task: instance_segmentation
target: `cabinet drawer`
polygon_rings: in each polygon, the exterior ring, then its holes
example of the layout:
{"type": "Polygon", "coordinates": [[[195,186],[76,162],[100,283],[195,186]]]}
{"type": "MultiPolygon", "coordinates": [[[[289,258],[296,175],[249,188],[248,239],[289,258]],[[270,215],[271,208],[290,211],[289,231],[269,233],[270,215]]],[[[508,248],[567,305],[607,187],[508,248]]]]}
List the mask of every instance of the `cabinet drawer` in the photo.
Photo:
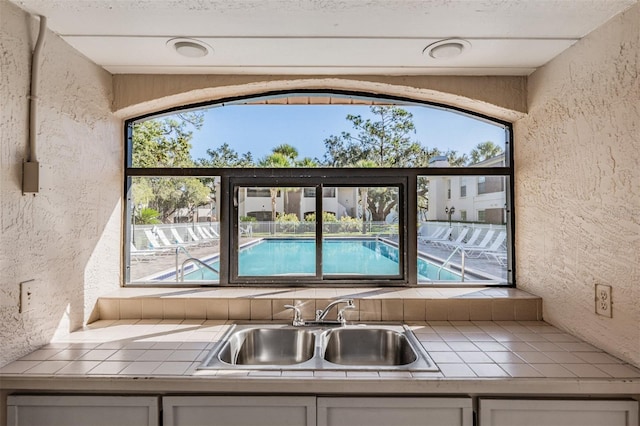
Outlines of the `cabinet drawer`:
{"type": "Polygon", "coordinates": [[[383,426],[395,425],[410,426],[414,425],[427,426],[471,426],[473,422],[472,398],[457,398],[387,397],[359,397],[355,398],[343,397],[319,397],[317,401],[318,419],[318,426],[383,426]]]}
{"type": "Polygon", "coordinates": [[[158,426],[159,414],[158,397],[126,396],[80,396],[66,395],[62,396],[46,395],[12,395],[7,398],[7,426],[107,426],[120,425],[143,426],[158,426]]]}
{"type": "Polygon", "coordinates": [[[246,426],[254,425],[259,426],[315,426],[316,420],[315,397],[255,396],[186,396],[184,397],[163,397],[163,418],[165,426],[193,426],[197,425],[246,426]]]}
{"type": "Polygon", "coordinates": [[[514,399],[480,399],[479,405],[480,421],[479,426],[511,426],[515,424],[523,426],[638,426],[638,401],[569,400],[538,400],[530,399],[526,400],[514,399]]]}

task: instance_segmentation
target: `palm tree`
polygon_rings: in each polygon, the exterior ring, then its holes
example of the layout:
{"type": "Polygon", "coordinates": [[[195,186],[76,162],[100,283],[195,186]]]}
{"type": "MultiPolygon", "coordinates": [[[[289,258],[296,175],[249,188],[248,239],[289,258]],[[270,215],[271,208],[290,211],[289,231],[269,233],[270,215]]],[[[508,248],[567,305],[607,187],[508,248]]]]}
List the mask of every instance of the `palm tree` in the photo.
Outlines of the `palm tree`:
{"type": "MultiPolygon", "coordinates": [[[[368,188],[366,187],[359,188],[361,194],[362,216],[362,233],[366,235],[366,214],[368,207],[368,188]]],[[[362,168],[374,168],[378,165],[372,160],[363,159],[358,161],[355,165],[355,167],[362,168]]]]}
{"type": "Polygon", "coordinates": [[[272,154],[280,154],[287,158],[292,165],[295,161],[299,154],[297,149],[291,145],[287,144],[280,144],[272,149],[272,154]]]}
{"type": "Polygon", "coordinates": [[[502,148],[491,141],[487,141],[478,144],[475,148],[471,150],[470,155],[470,164],[475,164],[488,159],[497,156],[503,152],[502,148]]]}
{"type": "MultiPolygon", "coordinates": [[[[284,168],[291,167],[291,165],[288,157],[287,157],[281,153],[274,152],[263,159],[257,164],[261,167],[270,168],[284,168]]],[[[272,221],[275,222],[276,218],[276,201],[278,189],[279,188],[273,187],[270,190],[271,201],[272,215],[272,221]]]]}

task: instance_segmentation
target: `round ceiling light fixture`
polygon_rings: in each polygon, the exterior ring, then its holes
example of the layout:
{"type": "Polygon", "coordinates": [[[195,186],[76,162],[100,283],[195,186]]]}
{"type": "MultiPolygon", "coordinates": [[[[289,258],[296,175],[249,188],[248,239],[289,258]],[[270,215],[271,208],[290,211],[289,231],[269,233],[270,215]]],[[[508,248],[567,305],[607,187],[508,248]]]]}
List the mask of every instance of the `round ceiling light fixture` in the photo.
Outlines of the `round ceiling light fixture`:
{"type": "Polygon", "coordinates": [[[466,50],[471,48],[471,44],[467,40],[454,38],[452,39],[447,39],[438,41],[427,46],[423,51],[423,53],[435,59],[450,59],[461,55],[466,50]]]}
{"type": "Polygon", "coordinates": [[[187,38],[174,38],[167,41],[167,46],[174,50],[180,55],[187,58],[200,58],[213,53],[213,49],[210,46],[203,42],[195,39],[187,38]]]}

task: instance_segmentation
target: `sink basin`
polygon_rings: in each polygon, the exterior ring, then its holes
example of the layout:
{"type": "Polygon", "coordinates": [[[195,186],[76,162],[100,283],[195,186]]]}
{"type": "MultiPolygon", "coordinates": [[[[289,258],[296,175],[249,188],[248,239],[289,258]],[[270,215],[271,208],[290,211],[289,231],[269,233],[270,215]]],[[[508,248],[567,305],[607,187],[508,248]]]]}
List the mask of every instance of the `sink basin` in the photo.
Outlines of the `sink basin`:
{"type": "Polygon", "coordinates": [[[417,360],[417,355],[404,334],[394,330],[371,328],[347,328],[331,330],[325,336],[324,359],[332,363],[346,365],[361,365],[394,366],[411,364],[417,360]]]}
{"type": "Polygon", "coordinates": [[[397,370],[412,371],[438,371],[438,369],[408,326],[397,324],[359,324],[343,326],[331,326],[324,324],[317,324],[295,327],[289,324],[250,324],[234,324],[214,347],[198,369],[224,370],[243,369],[268,370],[354,370],[393,371],[397,370]]]}
{"type": "Polygon", "coordinates": [[[314,335],[310,330],[289,328],[252,328],[237,332],[230,336],[226,344],[220,352],[219,357],[221,361],[230,364],[250,366],[251,365],[283,365],[300,363],[311,359],[314,354],[314,335]]]}

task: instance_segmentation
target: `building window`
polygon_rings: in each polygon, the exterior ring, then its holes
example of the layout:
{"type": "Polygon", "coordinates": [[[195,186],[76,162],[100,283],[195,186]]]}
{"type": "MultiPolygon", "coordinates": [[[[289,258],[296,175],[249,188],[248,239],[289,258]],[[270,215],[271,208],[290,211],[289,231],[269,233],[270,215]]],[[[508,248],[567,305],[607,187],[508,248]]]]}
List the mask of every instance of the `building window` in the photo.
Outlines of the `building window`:
{"type": "Polygon", "coordinates": [[[491,255],[470,257],[464,265],[453,251],[460,243],[479,244],[487,234],[493,243],[511,232],[509,215],[504,225],[504,206],[510,206],[510,124],[455,110],[447,111],[407,99],[396,99],[330,91],[320,92],[303,91],[220,101],[210,104],[126,121],[127,142],[125,172],[127,198],[124,267],[125,284],[148,285],[319,285],[423,285],[447,283],[513,284],[509,263],[491,261],[491,255]],[[475,128],[494,133],[495,150],[477,150],[472,146],[458,146],[457,128],[475,128]],[[448,129],[440,139],[454,142],[435,147],[427,144],[430,139],[423,131],[424,116],[434,111],[447,114],[448,129]],[[324,109],[341,108],[343,123],[323,123],[323,127],[335,129],[328,136],[312,129],[325,114],[324,109]],[[482,209],[466,192],[471,178],[485,185],[482,209]],[[291,127],[290,108],[308,109],[309,120],[291,127]],[[467,225],[468,211],[478,211],[478,222],[491,223],[491,228],[467,225]],[[290,125],[268,127],[274,120],[274,110],[290,125]],[[200,134],[214,114],[216,130],[200,134]],[[500,213],[499,226],[493,224],[493,210],[500,213]],[[494,157],[484,158],[477,152],[491,152],[494,157]],[[260,121],[267,110],[271,114],[268,121],[260,121]],[[223,120],[224,114],[231,114],[235,119],[223,120]],[[305,141],[290,144],[281,140],[305,141]],[[287,127],[286,136],[277,132],[287,127]]]}
{"type": "Polygon", "coordinates": [[[504,191],[504,178],[496,176],[490,176],[486,177],[482,177],[478,178],[478,195],[500,192],[504,191]]]}
{"type": "MultiPolygon", "coordinates": [[[[323,188],[323,198],[335,198],[336,194],[336,188],[330,187],[328,188],[323,188]]],[[[316,194],[316,188],[304,188],[303,195],[304,198],[315,198],[316,194]]]]}
{"type": "MultiPolygon", "coordinates": [[[[254,188],[248,187],[250,188],[246,188],[246,197],[264,198],[267,197],[267,198],[271,196],[269,188],[254,188]]],[[[279,191],[276,192],[276,197],[280,196],[279,191]]]]}

